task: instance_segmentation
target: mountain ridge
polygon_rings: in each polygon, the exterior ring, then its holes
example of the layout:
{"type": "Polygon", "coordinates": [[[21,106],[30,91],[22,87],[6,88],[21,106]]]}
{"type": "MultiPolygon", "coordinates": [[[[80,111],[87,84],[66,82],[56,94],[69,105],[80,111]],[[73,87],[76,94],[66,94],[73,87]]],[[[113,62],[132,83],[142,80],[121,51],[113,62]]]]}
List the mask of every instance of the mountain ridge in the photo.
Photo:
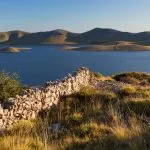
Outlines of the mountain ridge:
{"type": "Polygon", "coordinates": [[[76,33],[61,29],[58,29],[50,31],[36,32],[34,33],[18,30],[4,32],[0,32],[0,43],[3,44],[90,44],[88,45],[95,44],[101,44],[109,42],[122,41],[134,42],[138,44],[145,45],[150,45],[150,32],[148,31],[139,32],[137,33],[125,32],[113,29],[107,28],[94,28],[94,29],[81,33],[76,33]]]}

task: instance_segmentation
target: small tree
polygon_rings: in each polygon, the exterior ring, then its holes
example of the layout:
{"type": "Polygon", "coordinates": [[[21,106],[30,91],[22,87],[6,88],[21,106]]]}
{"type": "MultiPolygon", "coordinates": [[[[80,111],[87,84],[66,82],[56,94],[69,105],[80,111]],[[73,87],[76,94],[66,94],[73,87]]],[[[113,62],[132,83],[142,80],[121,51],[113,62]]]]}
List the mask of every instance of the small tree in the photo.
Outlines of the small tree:
{"type": "Polygon", "coordinates": [[[17,75],[16,74],[10,75],[9,75],[4,72],[0,72],[0,102],[2,102],[6,100],[7,98],[12,97],[13,97],[18,94],[22,91],[22,88],[19,80],[17,75]]]}

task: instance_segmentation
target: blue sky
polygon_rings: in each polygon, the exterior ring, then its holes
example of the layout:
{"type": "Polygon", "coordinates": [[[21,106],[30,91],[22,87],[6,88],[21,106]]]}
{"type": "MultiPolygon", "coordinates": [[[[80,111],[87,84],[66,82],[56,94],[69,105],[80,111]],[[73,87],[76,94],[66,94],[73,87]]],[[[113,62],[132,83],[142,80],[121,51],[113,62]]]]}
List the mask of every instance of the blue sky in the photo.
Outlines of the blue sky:
{"type": "Polygon", "coordinates": [[[150,31],[150,0],[0,0],[0,31],[14,30],[18,30],[18,29],[32,32],[41,31],[47,31],[55,29],[60,28],[75,32],[83,32],[96,27],[107,28],[112,28],[124,31],[136,32],[145,31],[150,31]]]}

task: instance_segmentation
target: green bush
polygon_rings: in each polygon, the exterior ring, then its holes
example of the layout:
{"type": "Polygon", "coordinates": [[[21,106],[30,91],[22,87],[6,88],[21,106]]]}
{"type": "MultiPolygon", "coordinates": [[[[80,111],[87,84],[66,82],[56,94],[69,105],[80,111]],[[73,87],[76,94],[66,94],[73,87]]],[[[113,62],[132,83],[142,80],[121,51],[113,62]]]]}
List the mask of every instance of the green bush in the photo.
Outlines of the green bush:
{"type": "Polygon", "coordinates": [[[99,73],[94,72],[93,75],[97,78],[102,78],[104,76],[102,74],[98,72],[99,73]]]}
{"type": "Polygon", "coordinates": [[[20,94],[20,93],[22,90],[22,88],[19,80],[17,75],[16,74],[10,75],[9,75],[4,72],[0,72],[0,101],[2,102],[6,100],[6,99],[10,97],[14,97],[15,95],[20,94]]]}
{"type": "Polygon", "coordinates": [[[139,80],[135,78],[128,76],[127,77],[123,77],[119,80],[122,82],[130,84],[135,84],[135,85],[139,83],[139,80]]]}
{"type": "Polygon", "coordinates": [[[145,73],[135,72],[130,72],[126,73],[123,73],[112,76],[113,79],[117,81],[120,81],[126,83],[133,84],[137,84],[142,81],[145,81],[148,85],[150,82],[150,75],[145,73]]]}

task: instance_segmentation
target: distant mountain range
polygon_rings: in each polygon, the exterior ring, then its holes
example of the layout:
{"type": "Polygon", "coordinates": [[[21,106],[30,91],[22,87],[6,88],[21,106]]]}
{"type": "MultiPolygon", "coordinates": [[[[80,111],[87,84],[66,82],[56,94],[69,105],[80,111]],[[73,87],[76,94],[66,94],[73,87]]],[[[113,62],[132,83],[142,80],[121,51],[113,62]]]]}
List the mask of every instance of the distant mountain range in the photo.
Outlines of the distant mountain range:
{"type": "Polygon", "coordinates": [[[135,42],[136,44],[145,45],[150,45],[150,32],[143,32],[137,33],[123,32],[116,30],[112,29],[108,29],[96,28],[95,29],[82,33],[73,33],[65,30],[61,30],[61,29],[51,31],[43,32],[32,33],[21,31],[16,31],[0,32],[0,43],[3,44],[87,44],[91,45],[91,44],[95,45],[104,44],[112,42],[120,41],[135,42]]]}

